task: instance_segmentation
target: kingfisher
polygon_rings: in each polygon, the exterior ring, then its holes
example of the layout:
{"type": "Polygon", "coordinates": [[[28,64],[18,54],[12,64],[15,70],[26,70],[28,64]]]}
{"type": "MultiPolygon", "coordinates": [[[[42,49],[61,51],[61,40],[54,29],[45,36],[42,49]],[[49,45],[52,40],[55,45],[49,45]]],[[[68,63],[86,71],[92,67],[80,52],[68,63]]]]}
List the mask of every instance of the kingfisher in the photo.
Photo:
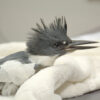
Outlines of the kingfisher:
{"type": "MultiPolygon", "coordinates": [[[[55,18],[53,22],[48,25],[45,24],[42,18],[41,20],[40,18],[41,24],[36,23],[36,28],[32,28],[33,32],[28,39],[28,40],[26,43],[27,47],[25,51],[20,51],[9,55],[1,59],[0,60],[0,83],[4,83],[3,87],[4,89],[6,83],[6,87],[10,85],[14,87],[14,88],[13,93],[14,91],[14,90],[17,91],[17,89],[23,82],[29,78],[36,72],[38,72],[38,69],[40,69],[52,66],[55,60],[59,57],[67,53],[69,53],[73,52],[77,50],[81,50],[88,49],[96,48],[96,46],[84,46],[84,44],[89,44],[98,43],[95,41],[77,40],[71,40],[69,36],[67,34],[67,25],[65,17],[60,17],[62,18],[55,18]],[[16,86],[16,90],[15,88],[16,86]]],[[[3,90],[1,93],[4,95],[9,95],[13,94],[12,92],[10,93],[5,93],[7,92],[3,90]]]]}

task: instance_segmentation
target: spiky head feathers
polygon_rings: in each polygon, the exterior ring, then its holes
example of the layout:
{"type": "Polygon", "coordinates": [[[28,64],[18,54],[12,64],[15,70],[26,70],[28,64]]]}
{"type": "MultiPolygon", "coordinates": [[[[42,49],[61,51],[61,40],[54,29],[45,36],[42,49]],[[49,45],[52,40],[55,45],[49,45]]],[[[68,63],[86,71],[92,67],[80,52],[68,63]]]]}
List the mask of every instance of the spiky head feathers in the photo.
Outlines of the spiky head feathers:
{"type": "Polygon", "coordinates": [[[37,28],[32,28],[33,32],[34,31],[33,35],[32,35],[27,43],[28,48],[27,49],[29,53],[37,55],[51,55],[58,54],[63,51],[59,50],[61,49],[55,47],[56,43],[63,43],[65,41],[67,43],[71,41],[67,35],[67,26],[66,21],[64,17],[60,18],[56,18],[53,23],[52,22],[49,26],[45,25],[44,21],[42,20],[44,19],[40,19],[42,24],[42,26],[38,24],[36,24],[37,26],[37,28]]]}

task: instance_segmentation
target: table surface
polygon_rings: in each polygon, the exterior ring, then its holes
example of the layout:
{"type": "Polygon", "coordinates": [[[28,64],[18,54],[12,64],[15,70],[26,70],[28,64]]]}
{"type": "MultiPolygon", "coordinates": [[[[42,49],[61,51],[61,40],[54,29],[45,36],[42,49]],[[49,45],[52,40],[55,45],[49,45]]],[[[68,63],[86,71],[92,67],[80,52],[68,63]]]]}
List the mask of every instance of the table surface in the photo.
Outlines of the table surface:
{"type": "Polygon", "coordinates": [[[92,92],[81,96],[69,99],[62,99],[65,100],[100,100],[100,90],[94,92],[92,92]]]}

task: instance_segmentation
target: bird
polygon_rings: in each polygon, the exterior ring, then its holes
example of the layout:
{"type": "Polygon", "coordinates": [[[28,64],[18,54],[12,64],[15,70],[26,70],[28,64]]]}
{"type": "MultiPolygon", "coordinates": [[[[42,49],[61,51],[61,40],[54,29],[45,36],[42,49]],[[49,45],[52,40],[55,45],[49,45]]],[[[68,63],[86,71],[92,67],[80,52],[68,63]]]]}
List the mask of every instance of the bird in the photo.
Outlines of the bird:
{"type": "Polygon", "coordinates": [[[41,23],[41,25],[37,23],[36,24],[36,28],[32,28],[33,33],[31,34],[26,43],[27,47],[25,51],[20,51],[9,55],[1,59],[0,60],[0,84],[3,84],[1,95],[14,95],[20,85],[24,83],[23,82],[29,78],[34,74],[43,68],[50,67],[54,62],[57,58],[67,53],[69,53],[73,52],[77,50],[81,50],[88,49],[96,48],[98,46],[84,46],[84,44],[89,44],[98,43],[95,41],[77,40],[71,40],[67,33],[67,23],[65,17],[60,17],[58,18],[56,17],[53,22],[48,25],[48,26],[45,24],[43,19],[40,19],[41,23]],[[7,90],[8,87],[8,92],[7,90]],[[9,91],[10,88],[10,93],[9,91]]]}

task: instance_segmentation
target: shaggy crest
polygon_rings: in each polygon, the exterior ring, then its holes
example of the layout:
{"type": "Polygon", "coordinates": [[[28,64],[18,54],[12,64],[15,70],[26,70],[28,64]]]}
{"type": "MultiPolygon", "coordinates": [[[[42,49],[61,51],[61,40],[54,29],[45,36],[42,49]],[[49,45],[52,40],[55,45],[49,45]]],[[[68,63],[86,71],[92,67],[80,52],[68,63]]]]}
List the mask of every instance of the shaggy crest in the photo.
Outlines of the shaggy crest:
{"type": "Polygon", "coordinates": [[[52,49],[55,49],[53,48],[53,44],[57,43],[55,42],[67,41],[69,42],[70,40],[68,36],[67,35],[67,26],[66,22],[65,17],[60,17],[62,18],[55,18],[55,19],[51,24],[47,26],[44,22],[43,19],[39,19],[41,20],[41,24],[43,25],[38,24],[38,23],[36,24],[37,28],[32,28],[32,29],[34,32],[29,39],[29,41],[27,43],[28,49],[27,49],[29,53],[34,54],[39,54],[39,52],[41,52],[40,54],[43,54],[47,52],[48,51],[51,55],[50,51],[51,52],[53,53],[57,51],[52,49]],[[47,49],[48,48],[50,49],[47,49]],[[39,50],[40,49],[42,50],[39,50]]]}
{"type": "Polygon", "coordinates": [[[46,34],[44,35],[49,34],[53,32],[53,33],[56,32],[54,33],[59,32],[62,34],[62,33],[65,34],[66,34],[67,30],[67,26],[66,22],[65,17],[61,17],[63,18],[55,18],[54,22],[52,23],[47,27],[44,22],[42,18],[41,20],[40,18],[42,26],[40,26],[37,22],[36,26],[37,24],[37,28],[32,28],[32,30],[36,32],[42,34],[46,34]]]}

